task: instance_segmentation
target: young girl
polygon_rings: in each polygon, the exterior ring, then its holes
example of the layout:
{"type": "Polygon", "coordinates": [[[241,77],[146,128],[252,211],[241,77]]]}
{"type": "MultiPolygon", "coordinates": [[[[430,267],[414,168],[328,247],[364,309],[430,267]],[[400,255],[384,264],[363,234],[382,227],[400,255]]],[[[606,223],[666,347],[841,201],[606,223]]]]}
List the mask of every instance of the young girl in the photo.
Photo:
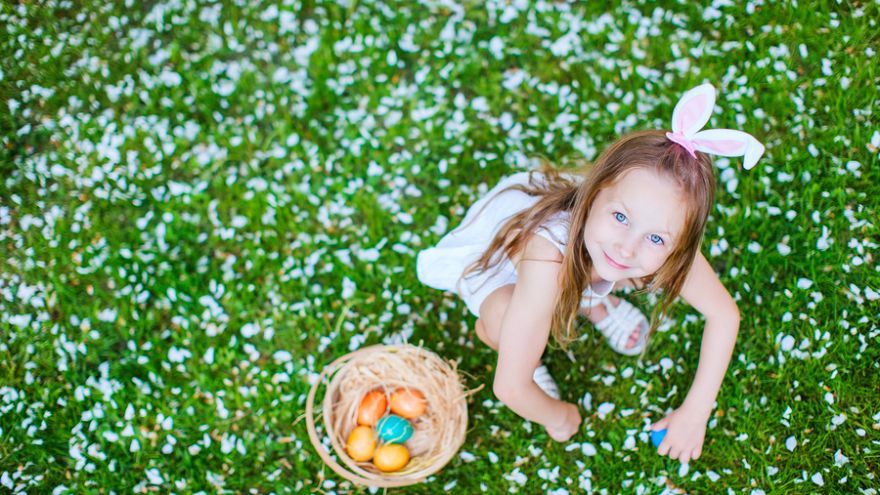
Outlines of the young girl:
{"type": "Polygon", "coordinates": [[[576,318],[579,313],[589,317],[616,351],[630,355],[643,352],[648,338],[678,294],[704,315],[706,321],[696,377],[682,406],[652,426],[652,430],[668,429],[658,453],[687,462],[700,456],[706,425],[735,344],[740,319],[738,308],[699,249],[714,196],[715,179],[709,154],[745,157],[745,169],[751,168],[763,152],[763,146],[751,136],[739,131],[716,129],[698,132],[707,123],[714,105],[715,89],[707,83],[687,92],[673,110],[672,132],[644,131],[625,136],[606,149],[593,165],[571,176],[548,170],[514,175],[503,180],[469,209],[462,223],[435,246],[418,254],[418,278],[430,287],[457,292],[476,317],[476,336],[499,353],[493,386],[496,396],[521,417],[542,424],[553,439],[564,442],[578,431],[581,419],[577,405],[559,400],[558,387],[540,361],[550,334],[563,346],[576,338],[576,318]],[[630,304],[609,296],[613,288],[630,286],[659,292],[662,298],[649,328],[646,318],[630,304]]]}

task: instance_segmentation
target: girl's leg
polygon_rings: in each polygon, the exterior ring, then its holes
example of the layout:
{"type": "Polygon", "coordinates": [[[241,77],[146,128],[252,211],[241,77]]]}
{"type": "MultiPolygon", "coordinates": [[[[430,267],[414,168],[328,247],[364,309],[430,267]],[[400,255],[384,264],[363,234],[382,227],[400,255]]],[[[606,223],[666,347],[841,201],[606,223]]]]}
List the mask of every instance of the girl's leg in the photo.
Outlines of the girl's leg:
{"type": "Polygon", "coordinates": [[[513,294],[514,285],[505,285],[493,291],[482,303],[480,307],[480,315],[475,326],[475,330],[480,340],[493,349],[497,351],[502,319],[513,294]]]}
{"type": "Polygon", "coordinates": [[[497,343],[490,340],[486,334],[486,331],[483,324],[481,319],[478,318],[475,325],[475,331],[480,340],[488,346],[497,352],[497,343]]]}
{"type": "MultiPolygon", "coordinates": [[[[494,290],[482,303],[480,309],[480,315],[475,326],[476,333],[481,340],[497,352],[502,320],[512,297],[515,285],[507,285],[494,290]]],[[[560,393],[557,385],[545,365],[541,364],[533,371],[533,380],[547,395],[555,399],[560,399],[560,393]]]]}

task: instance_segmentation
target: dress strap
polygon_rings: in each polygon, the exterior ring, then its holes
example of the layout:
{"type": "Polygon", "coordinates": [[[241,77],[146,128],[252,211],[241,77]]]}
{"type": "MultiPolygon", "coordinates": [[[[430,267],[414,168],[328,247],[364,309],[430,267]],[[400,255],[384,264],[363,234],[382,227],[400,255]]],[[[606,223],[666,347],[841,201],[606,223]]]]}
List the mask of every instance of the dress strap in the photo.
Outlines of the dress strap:
{"type": "Polygon", "coordinates": [[[524,261],[528,261],[549,262],[562,264],[562,260],[547,259],[525,258],[521,258],[517,263],[524,261]]]}

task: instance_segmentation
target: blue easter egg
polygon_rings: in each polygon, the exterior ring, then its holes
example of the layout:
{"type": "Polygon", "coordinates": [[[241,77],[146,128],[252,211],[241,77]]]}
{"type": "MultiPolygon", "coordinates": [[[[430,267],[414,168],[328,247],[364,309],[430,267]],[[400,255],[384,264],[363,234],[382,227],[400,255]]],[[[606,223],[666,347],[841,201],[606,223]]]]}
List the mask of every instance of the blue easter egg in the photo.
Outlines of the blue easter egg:
{"type": "Polygon", "coordinates": [[[380,419],[376,425],[376,429],[379,437],[384,443],[402,443],[409,439],[413,433],[413,428],[409,421],[399,416],[391,414],[380,419]]]}
{"type": "Polygon", "coordinates": [[[659,447],[665,436],[667,432],[667,429],[663,429],[655,431],[653,429],[650,434],[651,440],[655,447],[659,447]]]}

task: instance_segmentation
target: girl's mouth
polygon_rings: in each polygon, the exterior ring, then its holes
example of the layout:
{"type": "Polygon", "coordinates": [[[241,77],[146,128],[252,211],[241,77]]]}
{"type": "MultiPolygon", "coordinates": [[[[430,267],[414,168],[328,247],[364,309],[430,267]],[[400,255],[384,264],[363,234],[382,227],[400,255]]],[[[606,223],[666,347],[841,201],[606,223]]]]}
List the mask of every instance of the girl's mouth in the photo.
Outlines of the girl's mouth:
{"type": "Polygon", "coordinates": [[[622,270],[626,269],[630,268],[629,267],[616,262],[603,251],[603,254],[608,263],[614,268],[622,270]]]}

